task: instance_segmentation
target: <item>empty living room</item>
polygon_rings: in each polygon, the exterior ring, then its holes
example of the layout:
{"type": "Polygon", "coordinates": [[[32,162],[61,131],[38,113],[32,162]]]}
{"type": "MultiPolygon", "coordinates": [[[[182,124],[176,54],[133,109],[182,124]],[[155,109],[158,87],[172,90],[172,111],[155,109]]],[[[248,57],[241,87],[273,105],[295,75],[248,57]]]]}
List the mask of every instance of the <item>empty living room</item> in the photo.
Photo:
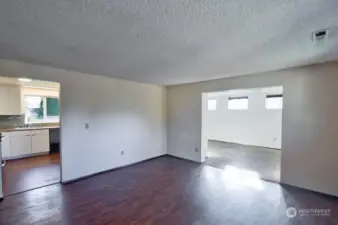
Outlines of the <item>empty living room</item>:
{"type": "Polygon", "coordinates": [[[156,0],[1,0],[0,8],[0,225],[244,225],[338,225],[338,100],[338,0],[289,0],[285,1],[239,0],[156,0]]]}

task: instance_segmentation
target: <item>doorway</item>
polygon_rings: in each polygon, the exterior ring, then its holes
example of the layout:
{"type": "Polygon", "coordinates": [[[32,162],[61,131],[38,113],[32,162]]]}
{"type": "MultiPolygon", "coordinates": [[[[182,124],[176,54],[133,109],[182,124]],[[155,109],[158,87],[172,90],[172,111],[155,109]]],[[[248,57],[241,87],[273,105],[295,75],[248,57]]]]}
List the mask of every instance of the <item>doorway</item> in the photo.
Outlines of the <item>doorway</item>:
{"type": "Polygon", "coordinates": [[[2,193],[4,197],[41,187],[61,182],[60,136],[60,83],[35,80],[24,78],[16,78],[0,77],[0,90],[1,94],[0,101],[0,119],[2,179],[2,193]]]}
{"type": "Polygon", "coordinates": [[[279,183],[281,171],[282,128],[283,88],[282,86],[269,87],[249,89],[233,90],[218,92],[204,93],[202,97],[202,139],[204,164],[222,169],[232,169],[232,171],[242,171],[241,175],[246,174],[254,175],[260,179],[271,181],[279,183]]]}

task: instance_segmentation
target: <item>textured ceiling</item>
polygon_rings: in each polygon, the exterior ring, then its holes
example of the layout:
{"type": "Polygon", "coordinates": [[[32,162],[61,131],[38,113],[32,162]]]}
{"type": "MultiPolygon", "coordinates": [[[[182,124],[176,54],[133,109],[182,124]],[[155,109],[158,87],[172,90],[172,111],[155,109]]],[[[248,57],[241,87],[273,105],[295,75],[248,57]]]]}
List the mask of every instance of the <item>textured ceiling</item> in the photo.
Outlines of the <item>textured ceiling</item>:
{"type": "Polygon", "coordinates": [[[71,70],[158,84],[177,84],[259,72],[297,66],[338,59],[338,30],[338,0],[333,0],[0,0],[0,58],[45,65],[71,70]],[[324,28],[333,28],[328,39],[319,46],[312,43],[311,32],[324,28]]]}

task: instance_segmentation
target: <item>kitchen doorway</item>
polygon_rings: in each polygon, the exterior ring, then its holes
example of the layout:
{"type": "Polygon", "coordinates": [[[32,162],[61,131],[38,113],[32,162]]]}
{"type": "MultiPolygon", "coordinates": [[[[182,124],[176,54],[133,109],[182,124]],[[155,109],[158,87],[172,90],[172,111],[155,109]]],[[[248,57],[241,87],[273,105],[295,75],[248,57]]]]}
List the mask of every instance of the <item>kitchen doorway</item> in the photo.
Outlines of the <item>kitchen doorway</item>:
{"type": "Polygon", "coordinates": [[[61,182],[60,136],[60,84],[55,82],[42,81],[25,78],[16,78],[0,77],[0,111],[1,157],[1,165],[2,194],[4,197],[49,185],[61,182]]]}

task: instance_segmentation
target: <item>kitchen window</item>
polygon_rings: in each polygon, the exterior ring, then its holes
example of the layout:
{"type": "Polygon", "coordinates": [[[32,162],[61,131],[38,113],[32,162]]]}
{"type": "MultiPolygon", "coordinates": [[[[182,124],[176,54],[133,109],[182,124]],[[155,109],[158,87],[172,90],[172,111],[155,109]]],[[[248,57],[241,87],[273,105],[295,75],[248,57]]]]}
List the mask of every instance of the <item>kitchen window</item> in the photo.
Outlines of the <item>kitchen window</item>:
{"type": "Polygon", "coordinates": [[[60,114],[59,107],[59,100],[57,97],[37,96],[24,96],[25,112],[25,122],[26,124],[33,123],[58,123],[60,114]]]}
{"type": "Polygon", "coordinates": [[[228,109],[231,110],[247,110],[248,108],[248,97],[246,96],[242,96],[244,97],[229,97],[228,102],[228,109]]]}

